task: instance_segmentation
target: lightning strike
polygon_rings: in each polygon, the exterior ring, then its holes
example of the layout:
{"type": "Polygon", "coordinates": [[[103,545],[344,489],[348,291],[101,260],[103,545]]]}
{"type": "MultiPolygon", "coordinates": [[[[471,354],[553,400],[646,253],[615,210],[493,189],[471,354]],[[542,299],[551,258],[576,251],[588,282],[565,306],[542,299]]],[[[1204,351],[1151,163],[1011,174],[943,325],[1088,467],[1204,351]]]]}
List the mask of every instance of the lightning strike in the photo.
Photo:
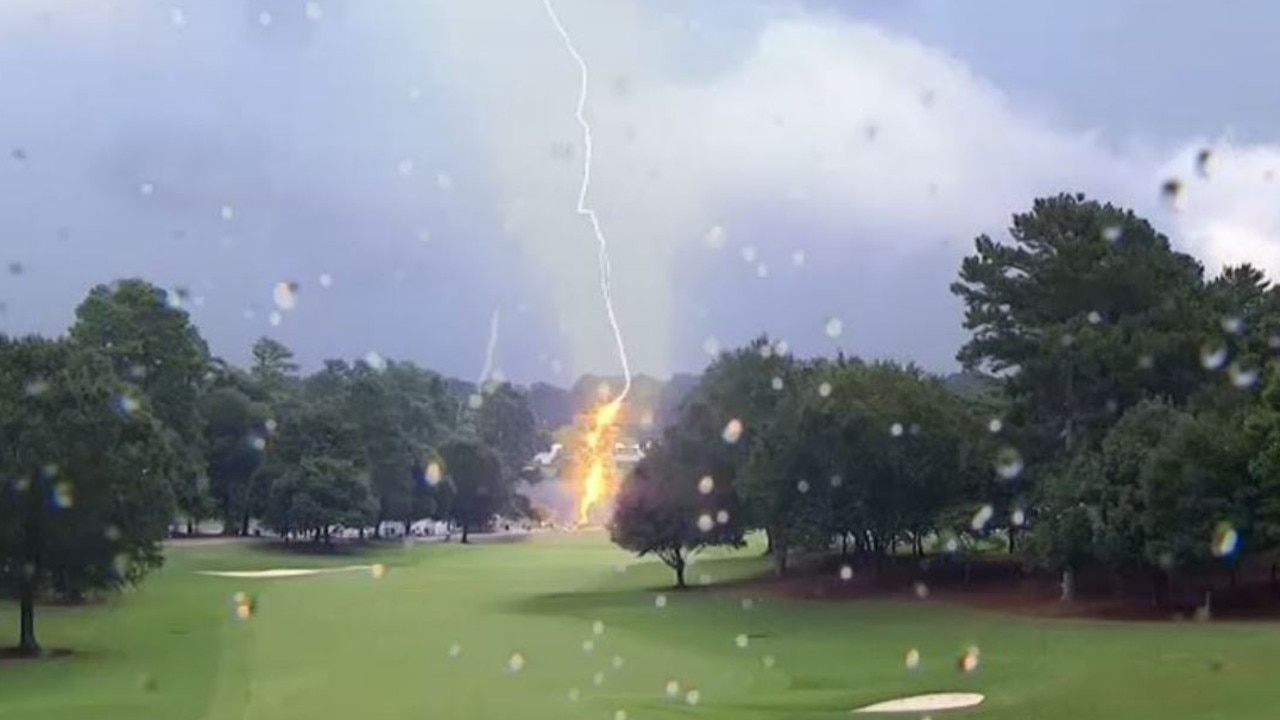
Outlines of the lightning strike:
{"type": "Polygon", "coordinates": [[[557,14],[551,0],[544,0],[544,6],[551,21],[580,70],[580,87],[575,114],[584,136],[583,173],[576,208],[577,214],[587,217],[598,244],[598,252],[601,290],[606,312],[614,337],[624,378],[624,385],[618,395],[597,410],[593,417],[593,423],[584,440],[588,456],[579,509],[579,524],[587,524],[592,510],[599,506],[609,491],[607,479],[613,461],[612,446],[601,447],[601,438],[608,435],[616,422],[622,403],[630,391],[632,380],[623,336],[613,307],[611,289],[611,269],[607,239],[595,212],[588,204],[593,158],[593,138],[591,126],[585,115],[589,84],[589,68],[557,14]]]}

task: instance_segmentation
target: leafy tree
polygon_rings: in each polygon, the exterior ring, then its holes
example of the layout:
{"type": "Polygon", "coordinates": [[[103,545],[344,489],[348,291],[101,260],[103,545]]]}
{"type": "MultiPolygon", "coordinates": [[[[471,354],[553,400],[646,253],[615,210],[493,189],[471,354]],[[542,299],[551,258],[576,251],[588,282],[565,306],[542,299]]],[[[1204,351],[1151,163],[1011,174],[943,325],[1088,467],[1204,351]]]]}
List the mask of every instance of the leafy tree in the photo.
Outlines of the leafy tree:
{"type": "Polygon", "coordinates": [[[161,563],[160,545],[173,509],[172,489],[167,481],[179,459],[172,454],[173,446],[147,400],[117,379],[107,359],[70,341],[33,338],[15,340],[0,336],[0,455],[0,475],[7,482],[0,494],[0,590],[17,595],[20,606],[19,652],[34,656],[40,651],[35,632],[34,609],[38,595],[50,591],[75,600],[94,590],[110,590],[137,581],[161,563]]]}
{"type": "Polygon", "coordinates": [[[512,487],[503,476],[500,456],[491,447],[474,438],[455,438],[445,443],[440,450],[445,473],[451,485],[452,496],[449,511],[451,519],[462,528],[462,543],[468,542],[470,531],[483,527],[490,523],[495,515],[508,509],[512,496],[512,487]]]}
{"type": "Polygon", "coordinates": [[[253,378],[271,395],[278,398],[286,393],[296,378],[298,366],[293,360],[293,353],[281,343],[268,337],[263,337],[256,341],[252,349],[253,361],[250,372],[253,378]]]}
{"type": "Polygon", "coordinates": [[[249,378],[231,374],[201,396],[201,414],[204,424],[206,470],[210,483],[210,493],[224,522],[224,534],[247,534],[250,519],[261,514],[264,494],[255,482],[264,459],[264,452],[269,434],[269,422],[273,422],[268,404],[253,400],[243,386],[249,382],[249,378]]]}
{"type": "MultiPolygon", "coordinates": [[[[609,525],[611,539],[617,545],[642,557],[652,553],[675,572],[677,588],[686,588],[685,570],[692,555],[707,547],[719,545],[738,547],[744,545],[734,495],[731,488],[714,485],[707,492],[698,468],[687,466],[669,446],[658,444],[641,460],[624,481],[615,500],[615,509],[609,525]]],[[[670,431],[666,437],[670,439],[679,433],[670,431]]]]}
{"type": "Polygon", "coordinates": [[[316,540],[330,542],[333,527],[363,527],[370,520],[371,504],[368,488],[360,479],[354,464],[347,460],[326,456],[304,457],[298,464],[287,469],[272,485],[267,517],[268,522],[282,533],[303,532],[313,534],[316,540]]]}
{"type": "Polygon", "coordinates": [[[547,438],[540,430],[535,416],[530,407],[527,395],[507,383],[500,383],[483,397],[483,401],[477,412],[476,424],[479,437],[495,450],[502,462],[504,472],[509,479],[524,474],[530,481],[535,481],[540,477],[535,473],[521,473],[537,451],[546,445],[547,438]]]}
{"type": "Polygon", "coordinates": [[[203,516],[207,509],[199,480],[203,470],[201,422],[198,413],[198,396],[211,365],[207,346],[185,311],[169,300],[176,297],[142,280],[129,279],[94,287],[76,310],[76,320],[71,329],[71,338],[82,346],[96,350],[108,359],[117,377],[141,389],[158,419],[172,432],[171,449],[182,461],[173,470],[172,482],[180,510],[187,515],[189,522],[203,516]]]}
{"type": "Polygon", "coordinates": [[[1202,299],[1202,267],[1191,257],[1171,250],[1168,239],[1130,211],[1086,200],[1082,194],[1036,199],[1031,212],[1015,215],[1007,245],[981,235],[975,242],[976,253],[963,261],[959,280],[951,288],[966,304],[965,327],[974,334],[957,355],[967,369],[985,369],[1002,377],[1013,405],[1011,418],[1030,432],[1024,453],[1036,460],[1098,441],[1125,410],[1148,396],[1166,398],[1178,405],[1185,402],[1203,381],[1197,361],[1207,331],[1202,299]]]}

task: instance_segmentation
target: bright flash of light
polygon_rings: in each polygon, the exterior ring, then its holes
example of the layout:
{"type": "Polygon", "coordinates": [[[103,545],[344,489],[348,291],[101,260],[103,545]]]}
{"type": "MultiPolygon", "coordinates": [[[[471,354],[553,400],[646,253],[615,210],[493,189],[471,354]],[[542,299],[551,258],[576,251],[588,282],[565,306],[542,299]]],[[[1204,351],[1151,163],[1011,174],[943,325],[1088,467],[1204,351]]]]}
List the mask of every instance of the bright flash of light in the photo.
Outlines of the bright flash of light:
{"type": "Polygon", "coordinates": [[[605,500],[612,491],[610,487],[613,471],[613,457],[611,443],[603,441],[606,437],[610,437],[621,409],[621,396],[598,408],[592,417],[591,424],[584,437],[585,463],[585,471],[579,507],[579,524],[585,525],[589,522],[591,513],[605,500]]]}
{"type": "Polygon", "coordinates": [[[583,173],[576,209],[577,213],[588,218],[598,244],[601,290],[607,316],[613,332],[624,377],[624,385],[620,393],[612,402],[613,407],[612,414],[616,416],[618,408],[629,392],[632,380],[623,336],[613,308],[610,277],[611,271],[607,240],[594,210],[588,205],[587,200],[590,189],[593,158],[593,141],[592,128],[585,116],[589,85],[589,68],[558,16],[551,0],[544,0],[545,9],[567,50],[578,66],[580,74],[580,87],[575,114],[584,136],[584,150],[583,173]]]}

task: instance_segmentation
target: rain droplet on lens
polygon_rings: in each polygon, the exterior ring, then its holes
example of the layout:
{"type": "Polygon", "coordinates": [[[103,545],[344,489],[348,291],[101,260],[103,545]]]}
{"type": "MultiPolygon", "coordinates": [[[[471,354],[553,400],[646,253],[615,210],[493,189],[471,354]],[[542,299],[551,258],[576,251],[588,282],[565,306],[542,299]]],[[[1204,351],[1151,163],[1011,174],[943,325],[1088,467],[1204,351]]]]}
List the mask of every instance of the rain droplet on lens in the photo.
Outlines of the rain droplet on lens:
{"type": "Polygon", "coordinates": [[[804,494],[808,492],[810,488],[809,483],[805,480],[798,481],[796,486],[799,493],[804,494]]]}
{"type": "Polygon", "coordinates": [[[625,710],[620,709],[615,711],[614,716],[614,720],[627,720],[627,714],[625,710]]]}
{"type": "Polygon", "coordinates": [[[747,246],[742,248],[741,255],[744,261],[750,263],[755,262],[757,255],[756,249],[752,246],[747,246]]]}
{"type": "Polygon", "coordinates": [[[721,347],[718,339],[713,336],[709,336],[704,341],[702,348],[707,355],[714,357],[719,355],[721,347]]]}
{"type": "Polygon", "coordinates": [[[1011,523],[1016,527],[1020,527],[1025,524],[1025,512],[1021,509],[1015,509],[1011,516],[1011,523]]]}
{"type": "Polygon", "coordinates": [[[603,685],[605,678],[604,672],[597,672],[593,674],[592,680],[593,684],[598,687],[603,685]]]}
{"type": "Polygon", "coordinates": [[[748,647],[749,643],[749,637],[745,634],[740,634],[735,637],[735,645],[740,649],[744,649],[748,647]]]}
{"type": "Polygon", "coordinates": [[[375,351],[369,351],[363,358],[365,363],[372,369],[376,371],[383,371],[387,366],[387,362],[380,354],[375,351]]]}
{"type": "Polygon", "coordinates": [[[757,265],[756,271],[757,277],[762,278],[767,278],[769,275],[768,265],[762,262],[757,265]]]}
{"type": "Polygon", "coordinates": [[[699,480],[698,487],[699,494],[708,495],[713,492],[715,484],[714,479],[709,475],[705,475],[699,480]]]}
{"type": "Polygon", "coordinates": [[[1004,480],[1014,480],[1021,474],[1024,468],[1024,462],[1021,455],[1015,448],[1009,447],[1004,447],[997,454],[995,464],[995,469],[998,476],[1004,480]]]}
{"type": "Polygon", "coordinates": [[[714,520],[710,514],[706,514],[704,513],[697,518],[697,528],[704,533],[709,532],[714,528],[714,520]]]}
{"type": "Polygon", "coordinates": [[[972,529],[977,532],[981,532],[991,520],[994,515],[994,507],[988,504],[979,508],[972,517],[970,524],[972,529]]]}
{"type": "Polygon", "coordinates": [[[665,683],[664,692],[668,698],[674,698],[678,696],[680,692],[680,685],[678,681],[674,679],[670,679],[665,683]]]}
{"type": "Polygon", "coordinates": [[[774,376],[771,381],[771,386],[773,390],[777,391],[781,391],[784,387],[784,382],[781,377],[774,376]]]}
{"type": "Polygon", "coordinates": [[[906,655],[905,662],[907,669],[912,670],[917,669],[920,663],[920,654],[918,650],[914,648],[911,648],[906,655]]]}
{"type": "Polygon", "coordinates": [[[1236,363],[1232,363],[1228,371],[1229,378],[1233,386],[1240,389],[1246,389],[1255,385],[1259,377],[1259,371],[1253,368],[1242,368],[1236,363]]]}
{"type": "Polygon", "coordinates": [[[843,477],[839,474],[835,474],[830,477],[829,481],[832,488],[837,488],[842,486],[843,481],[843,477]]]}
{"type": "Polygon", "coordinates": [[[297,294],[299,287],[298,283],[290,281],[281,281],[276,284],[273,290],[273,300],[278,310],[285,311],[293,310],[296,306],[297,298],[297,294]]]}
{"type": "Polygon", "coordinates": [[[1170,178],[1163,182],[1161,186],[1160,193],[1162,198],[1172,209],[1176,211],[1181,209],[1183,204],[1183,184],[1181,180],[1176,178],[1170,178]]]}
{"type": "Polygon", "coordinates": [[[666,608],[668,600],[666,594],[660,594],[655,597],[654,602],[655,607],[659,609],[666,608]]]}
{"type": "Polygon", "coordinates": [[[988,423],[988,431],[994,434],[1000,433],[1003,427],[1002,421],[998,418],[993,418],[988,423]]]}
{"type": "Polygon", "coordinates": [[[1087,316],[1087,321],[1092,325],[1096,325],[1101,323],[1103,318],[1099,312],[1095,311],[1090,311],[1087,316]]]}
{"type": "Polygon", "coordinates": [[[1214,370],[1221,369],[1226,362],[1228,353],[1226,347],[1222,345],[1208,344],[1208,343],[1201,347],[1200,359],[1202,367],[1207,370],[1214,370]]]}
{"type": "Polygon", "coordinates": [[[588,639],[583,641],[581,646],[584,653],[590,653],[594,651],[595,644],[593,640],[588,639]]]}
{"type": "Polygon", "coordinates": [[[513,673],[521,671],[525,665],[525,659],[521,653],[518,652],[513,654],[508,658],[507,665],[508,670],[513,673]]]}
{"type": "Polygon", "coordinates": [[[1122,227],[1116,223],[1112,225],[1108,225],[1103,228],[1101,234],[1104,240],[1110,243],[1116,242],[1120,240],[1123,234],[1122,227]]]}
{"type": "Polygon", "coordinates": [[[722,525],[729,523],[730,516],[727,510],[720,509],[722,510],[717,511],[715,518],[717,524],[722,525]]]}
{"type": "Polygon", "coordinates": [[[268,27],[272,24],[273,20],[272,15],[268,12],[264,11],[259,13],[258,20],[259,24],[263,27],[268,27]]]}
{"type": "Polygon", "coordinates": [[[819,384],[818,391],[819,397],[825,398],[831,395],[832,389],[832,385],[828,382],[825,381],[819,384]]]}
{"type": "Polygon", "coordinates": [[[612,667],[616,670],[621,669],[625,663],[624,658],[618,655],[612,656],[611,663],[612,667]]]}
{"type": "Polygon", "coordinates": [[[770,668],[774,667],[776,661],[773,655],[766,655],[762,657],[762,663],[765,668],[770,668]]]}
{"type": "Polygon", "coordinates": [[[1234,555],[1238,549],[1239,535],[1236,529],[1229,522],[1220,522],[1215,525],[1211,546],[1212,553],[1216,557],[1226,557],[1234,555]]]}
{"type": "Polygon", "coordinates": [[[840,337],[843,331],[843,320],[837,317],[832,317],[827,320],[825,327],[825,331],[828,337],[834,339],[840,337]]]}
{"type": "Polygon", "coordinates": [[[839,576],[842,581],[847,581],[853,578],[853,569],[848,565],[842,565],[839,570],[839,576]]]}
{"type": "Polygon", "coordinates": [[[711,228],[704,237],[704,241],[709,248],[717,250],[721,248],[726,244],[727,236],[725,229],[718,225],[711,228]]]}
{"type": "Polygon", "coordinates": [[[792,253],[791,259],[794,266],[799,267],[804,265],[806,261],[806,255],[804,251],[797,250],[792,253]]]}
{"type": "Polygon", "coordinates": [[[913,587],[913,591],[916,597],[921,600],[928,599],[930,592],[928,586],[922,582],[916,582],[913,587]]]}
{"type": "Polygon", "coordinates": [[[1213,157],[1213,151],[1209,148],[1203,148],[1197,152],[1196,163],[1197,172],[1202,179],[1209,179],[1212,173],[1213,157]]]}
{"type": "Polygon", "coordinates": [[[568,692],[567,697],[570,702],[578,702],[581,694],[579,688],[571,688],[568,692]]]}
{"type": "Polygon", "coordinates": [[[741,437],[743,430],[743,426],[740,420],[733,418],[726,425],[722,433],[722,438],[725,443],[732,444],[736,444],[741,437]]]}
{"type": "Polygon", "coordinates": [[[890,428],[890,433],[892,437],[901,437],[904,432],[904,426],[900,423],[893,423],[890,428]]]}

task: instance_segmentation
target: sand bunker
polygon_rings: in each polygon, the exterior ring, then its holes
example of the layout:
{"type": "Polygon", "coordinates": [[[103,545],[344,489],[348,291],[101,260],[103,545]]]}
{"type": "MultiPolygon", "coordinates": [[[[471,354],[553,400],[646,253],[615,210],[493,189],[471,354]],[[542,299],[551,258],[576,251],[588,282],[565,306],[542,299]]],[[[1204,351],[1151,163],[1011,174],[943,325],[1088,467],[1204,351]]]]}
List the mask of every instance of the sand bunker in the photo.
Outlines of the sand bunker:
{"type": "Polygon", "coordinates": [[[933,712],[966,708],[975,706],[983,702],[984,695],[976,693],[952,693],[927,694],[895,699],[863,707],[852,711],[856,713],[912,713],[933,712]]]}
{"type": "Polygon", "coordinates": [[[335,568],[303,569],[276,569],[253,571],[198,571],[198,574],[209,576],[246,579],[267,579],[301,577],[340,572],[346,572],[358,570],[371,570],[373,566],[369,565],[357,565],[335,568]]]}

